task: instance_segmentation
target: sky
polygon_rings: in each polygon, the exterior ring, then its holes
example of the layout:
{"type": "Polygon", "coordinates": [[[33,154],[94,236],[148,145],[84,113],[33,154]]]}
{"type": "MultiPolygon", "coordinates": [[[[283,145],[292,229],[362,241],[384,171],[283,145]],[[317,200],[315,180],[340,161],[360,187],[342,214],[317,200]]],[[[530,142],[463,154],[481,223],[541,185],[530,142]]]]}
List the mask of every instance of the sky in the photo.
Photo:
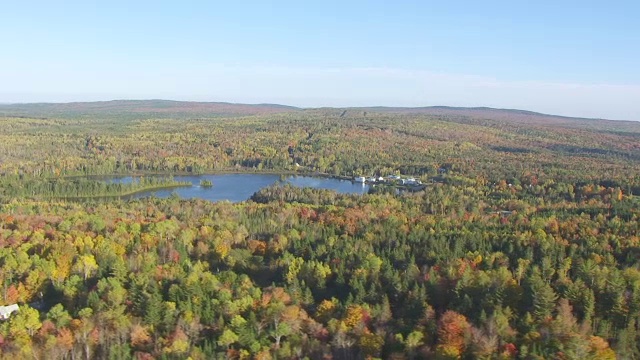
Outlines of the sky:
{"type": "Polygon", "coordinates": [[[636,1],[427,1],[346,1],[49,1],[0,1],[0,103],[93,101],[119,99],[162,99],[251,103],[276,103],[305,107],[336,106],[481,106],[522,109],[560,115],[632,120],[640,120],[640,2],[636,1]]]}

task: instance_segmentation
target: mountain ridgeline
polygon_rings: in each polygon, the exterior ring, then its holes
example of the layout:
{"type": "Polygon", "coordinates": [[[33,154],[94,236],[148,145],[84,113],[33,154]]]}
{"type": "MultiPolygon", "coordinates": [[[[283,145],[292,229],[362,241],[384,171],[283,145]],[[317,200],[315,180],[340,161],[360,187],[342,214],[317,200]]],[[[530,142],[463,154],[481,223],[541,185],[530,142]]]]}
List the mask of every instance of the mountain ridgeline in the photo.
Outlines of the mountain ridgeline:
{"type": "Polygon", "coordinates": [[[39,116],[43,117],[70,116],[87,116],[110,117],[128,114],[155,114],[161,117],[176,117],[180,118],[201,116],[206,117],[260,115],[289,112],[298,112],[308,110],[341,111],[360,113],[371,112],[405,114],[419,114],[437,116],[453,116],[499,120],[524,121],[535,123],[570,122],[589,120],[594,121],[605,119],[590,119],[544,114],[530,111],[511,109],[501,109],[486,107],[460,107],[438,106],[412,107],[387,107],[383,106],[367,107],[325,108],[304,108],[275,104],[247,104],[220,102],[200,102],[161,100],[114,100],[110,101],[58,103],[36,103],[0,104],[0,116],[39,116]]]}

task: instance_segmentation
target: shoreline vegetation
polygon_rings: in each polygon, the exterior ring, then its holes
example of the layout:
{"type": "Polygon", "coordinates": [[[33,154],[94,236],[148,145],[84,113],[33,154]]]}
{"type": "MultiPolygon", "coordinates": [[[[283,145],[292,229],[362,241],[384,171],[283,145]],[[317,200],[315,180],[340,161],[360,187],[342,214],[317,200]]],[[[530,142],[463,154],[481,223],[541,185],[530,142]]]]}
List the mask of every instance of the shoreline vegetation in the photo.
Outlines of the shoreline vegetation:
{"type": "Polygon", "coordinates": [[[95,179],[106,178],[129,177],[138,177],[151,176],[155,177],[166,176],[193,176],[195,177],[213,175],[240,174],[260,174],[269,175],[292,176],[309,176],[354,181],[354,176],[337,175],[324,172],[309,170],[292,170],[284,169],[280,170],[276,169],[261,169],[261,170],[249,168],[228,168],[230,169],[211,170],[200,172],[175,171],[177,172],[164,171],[159,172],[149,171],[121,172],[120,173],[92,174],[77,174],[63,175],[56,177],[44,177],[47,179],[56,179],[63,178],[67,179],[80,178],[95,179]]]}
{"type": "Polygon", "coordinates": [[[73,201],[82,200],[89,200],[93,199],[104,200],[112,200],[127,198],[141,193],[172,189],[184,187],[189,187],[194,186],[190,183],[186,182],[183,182],[179,184],[170,184],[158,186],[147,187],[131,191],[118,194],[98,195],[74,196],[65,197],[55,196],[49,197],[44,199],[53,199],[73,201]]]}
{"type": "Polygon", "coordinates": [[[102,181],[83,178],[66,179],[64,178],[43,180],[35,178],[9,179],[4,179],[0,193],[0,197],[5,199],[12,198],[30,198],[35,200],[62,199],[68,200],[121,198],[134,195],[139,193],[158,190],[192,186],[191,182],[181,181],[176,181],[171,177],[141,177],[128,183],[122,183],[102,181]]]}

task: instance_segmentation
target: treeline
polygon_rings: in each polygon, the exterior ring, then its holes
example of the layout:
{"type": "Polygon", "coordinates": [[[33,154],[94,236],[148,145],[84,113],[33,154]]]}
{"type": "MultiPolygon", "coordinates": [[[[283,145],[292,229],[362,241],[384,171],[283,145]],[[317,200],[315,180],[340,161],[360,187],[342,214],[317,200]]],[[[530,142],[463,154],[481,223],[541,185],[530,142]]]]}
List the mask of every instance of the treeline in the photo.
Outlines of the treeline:
{"type": "Polygon", "coordinates": [[[154,176],[134,178],[129,182],[123,182],[105,179],[101,181],[85,178],[54,178],[45,180],[37,178],[21,176],[5,176],[0,179],[0,199],[8,200],[19,198],[42,199],[50,199],[63,198],[67,199],[100,198],[119,197],[133,194],[144,191],[187,186],[192,186],[190,182],[179,182],[170,177],[154,177],[154,176]]]}
{"type": "Polygon", "coordinates": [[[277,184],[275,185],[263,188],[258,191],[251,196],[250,200],[259,203],[268,203],[273,201],[295,203],[303,203],[317,205],[327,205],[336,204],[349,197],[348,196],[338,194],[334,191],[325,189],[301,188],[294,187],[290,184],[277,184]]]}

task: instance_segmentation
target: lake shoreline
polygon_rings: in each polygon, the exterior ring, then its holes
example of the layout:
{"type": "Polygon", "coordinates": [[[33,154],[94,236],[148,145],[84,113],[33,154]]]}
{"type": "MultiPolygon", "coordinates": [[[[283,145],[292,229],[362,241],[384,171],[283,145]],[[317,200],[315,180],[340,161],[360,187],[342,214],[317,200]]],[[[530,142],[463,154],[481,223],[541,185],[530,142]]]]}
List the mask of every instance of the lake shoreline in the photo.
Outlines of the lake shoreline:
{"type": "Polygon", "coordinates": [[[195,176],[193,177],[212,175],[241,174],[271,175],[292,176],[304,176],[328,178],[342,180],[348,180],[353,181],[353,177],[332,174],[313,171],[278,170],[265,170],[223,169],[221,170],[209,171],[201,173],[185,172],[141,172],[121,173],[99,174],[73,175],[68,175],[60,176],[60,178],[72,179],[75,178],[87,178],[89,179],[107,177],[107,178],[126,177],[162,176],[170,177],[175,176],[195,176]]]}
{"type": "Polygon", "coordinates": [[[238,169],[234,168],[196,174],[185,172],[153,172],[139,171],[128,173],[97,174],[83,175],[69,175],[40,178],[44,180],[71,182],[84,179],[90,182],[103,183],[118,183],[127,184],[133,182],[150,182],[149,187],[133,189],[126,189],[121,193],[116,191],[102,194],[79,194],[75,196],[71,194],[58,196],[54,195],[44,195],[38,198],[51,200],[88,201],[131,200],[154,196],[162,198],[170,196],[175,192],[182,198],[201,198],[213,201],[226,200],[237,202],[248,200],[252,194],[267,186],[288,183],[295,186],[335,190],[340,193],[355,193],[364,194],[369,190],[369,186],[357,182],[351,177],[298,169],[293,171],[287,170],[277,170],[238,169]],[[202,186],[203,180],[211,186],[202,186]]]}
{"type": "MultiPolygon", "coordinates": [[[[334,190],[339,193],[364,194],[368,192],[369,186],[348,180],[316,175],[312,176],[298,173],[288,175],[271,173],[222,173],[217,174],[183,175],[175,175],[172,180],[182,182],[191,183],[192,186],[180,187],[174,190],[164,189],[136,192],[136,194],[111,197],[115,199],[135,199],[150,196],[165,198],[171,196],[174,192],[183,199],[196,198],[213,201],[227,200],[233,202],[240,202],[248,200],[256,192],[264,188],[278,184],[290,184],[296,187],[334,190]],[[204,187],[200,185],[203,180],[211,181],[212,185],[204,187]]],[[[133,176],[118,176],[111,177],[111,181],[125,183],[138,180],[133,176]]],[[[108,176],[100,176],[105,181],[110,181],[108,176]]]]}
{"type": "Polygon", "coordinates": [[[157,191],[174,189],[179,188],[183,188],[195,186],[192,184],[188,184],[175,184],[163,185],[148,187],[115,195],[78,196],[71,196],[67,197],[63,196],[54,196],[46,197],[46,199],[51,199],[68,200],[72,201],[77,200],[90,200],[94,199],[98,200],[102,199],[106,200],[113,199],[120,199],[134,196],[141,193],[151,193],[157,191]]]}

